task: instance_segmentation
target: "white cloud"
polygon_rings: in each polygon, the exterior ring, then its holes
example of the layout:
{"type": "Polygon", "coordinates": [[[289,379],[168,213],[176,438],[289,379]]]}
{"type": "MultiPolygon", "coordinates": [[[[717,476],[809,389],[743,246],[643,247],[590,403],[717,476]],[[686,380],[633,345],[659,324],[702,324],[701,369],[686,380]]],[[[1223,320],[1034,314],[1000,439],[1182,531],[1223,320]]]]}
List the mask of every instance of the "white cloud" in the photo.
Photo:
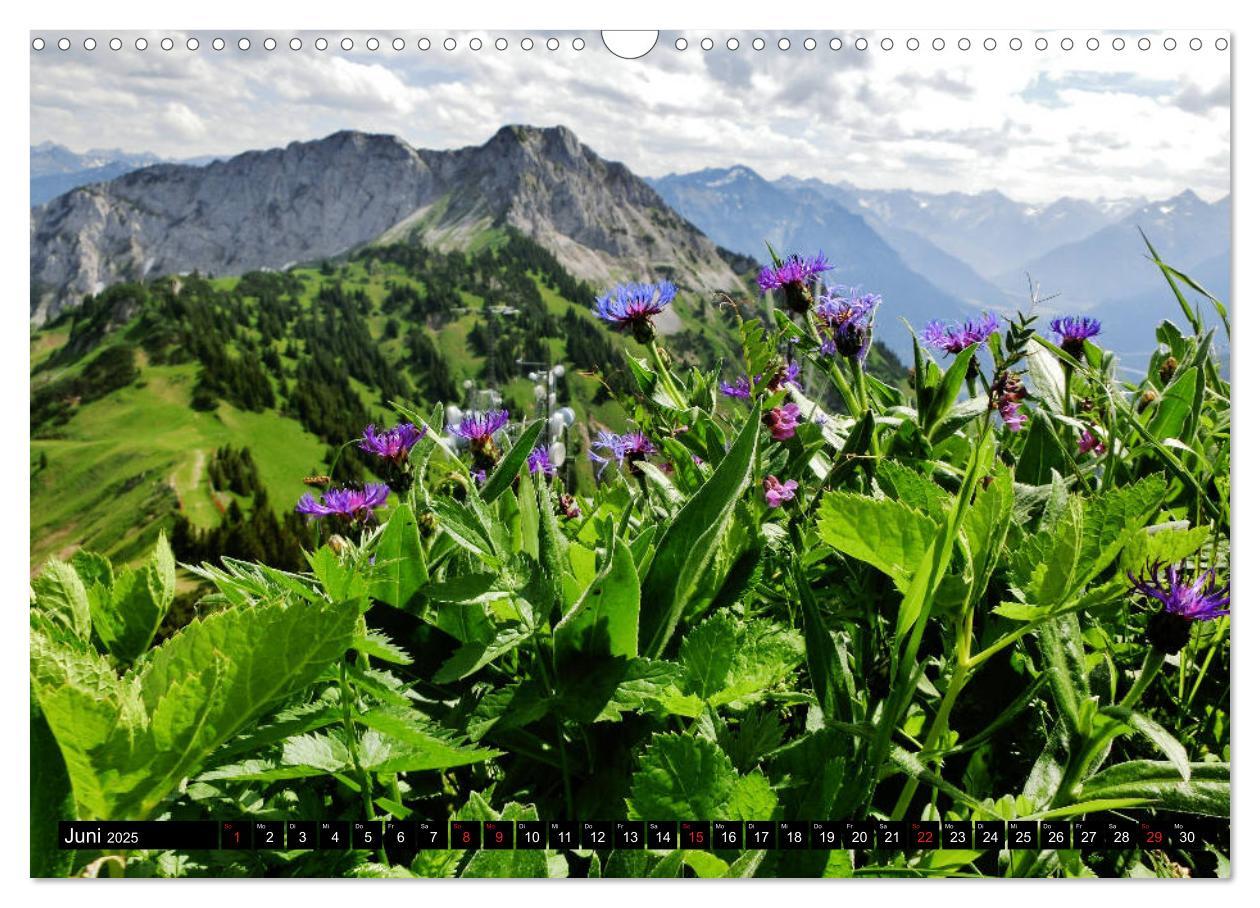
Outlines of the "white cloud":
{"type": "Polygon", "coordinates": [[[429,33],[434,47],[421,53],[412,34],[403,52],[363,50],[368,34],[354,35],[355,51],[316,51],[308,34],[302,51],[262,50],[263,33],[249,33],[252,51],[236,51],[237,33],[224,33],[225,51],[210,50],[211,33],[197,34],[202,50],[189,54],[179,34],[174,52],[157,50],[162,34],[150,34],[148,52],[134,51],[135,34],[125,34],[123,51],[104,50],[110,34],[98,37],[98,50],[44,51],[31,57],[32,142],[50,139],[80,150],[104,145],[180,158],[277,146],[347,128],[393,133],[420,147],[453,147],[484,142],[502,123],[566,124],[599,153],[648,176],[742,162],[771,178],[789,174],[881,187],[974,191],[996,188],[1034,202],[1061,196],[1171,195],[1188,187],[1211,199],[1229,190],[1229,62],[1225,52],[1163,51],[1159,34],[1145,53],[1131,36],[1125,51],[1087,51],[1080,36],[1073,51],[1061,51],[1055,34],[1046,52],[1032,50],[1037,33],[1022,35],[1023,51],[984,51],[978,33],[970,50],[930,50],[928,33],[913,53],[904,46],[909,33],[892,33],[894,50],[878,51],[879,33],[862,52],[843,34],[844,50],[804,50],[797,34],[788,53],[773,49],[779,33],[766,33],[767,49],[751,51],[752,33],[740,35],[741,51],[699,50],[700,33],[689,33],[690,50],[677,52],[670,32],[646,59],[625,62],[609,55],[595,33],[583,33],[587,49],[575,53],[565,33],[559,51],[547,51],[539,34],[531,51],[493,49],[494,34],[461,32],[454,53],[440,49],[445,33],[429,33]],[[484,42],[480,52],[466,48],[473,34],[484,42]]]}

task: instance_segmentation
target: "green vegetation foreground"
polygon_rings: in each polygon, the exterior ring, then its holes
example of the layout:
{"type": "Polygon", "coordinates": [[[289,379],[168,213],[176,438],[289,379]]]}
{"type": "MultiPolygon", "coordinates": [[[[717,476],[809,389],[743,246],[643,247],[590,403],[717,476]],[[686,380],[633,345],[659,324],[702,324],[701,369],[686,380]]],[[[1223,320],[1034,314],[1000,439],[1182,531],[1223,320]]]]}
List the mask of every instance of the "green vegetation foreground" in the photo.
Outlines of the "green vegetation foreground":
{"type": "Polygon", "coordinates": [[[1202,291],[1153,254],[1189,324],[1156,326],[1157,346],[1138,381],[1123,381],[1092,317],[993,319],[922,326],[908,394],[866,369],[880,299],[824,285],[825,257],[774,259],[758,280],[780,306],[741,323],[738,374],[678,368],[653,331],[654,318],[674,301],[673,284],[621,285],[599,299],[594,314],[647,353],[626,361],[623,431],[599,433],[588,452],[599,484],[575,496],[558,479],[538,421],[513,424],[508,411],[466,412],[455,424],[396,402],[399,425],[345,433],[382,483],[324,479],[296,505],[323,540],[300,573],[227,558],[195,568],[215,588],[191,623],[155,647],[155,634],[174,598],[175,562],[164,538],[143,565],[119,569],[97,554],[50,562],[32,584],[32,871],[38,875],[635,876],[1167,876],[1228,874],[1228,855],[1211,851],[534,851],[71,853],[54,849],[55,819],[229,818],[234,819],[1062,819],[1171,813],[1229,817],[1229,392],[1213,352],[1213,333],[1184,295],[1202,291]],[[829,409],[804,389],[822,387],[841,405],[829,409]]]}

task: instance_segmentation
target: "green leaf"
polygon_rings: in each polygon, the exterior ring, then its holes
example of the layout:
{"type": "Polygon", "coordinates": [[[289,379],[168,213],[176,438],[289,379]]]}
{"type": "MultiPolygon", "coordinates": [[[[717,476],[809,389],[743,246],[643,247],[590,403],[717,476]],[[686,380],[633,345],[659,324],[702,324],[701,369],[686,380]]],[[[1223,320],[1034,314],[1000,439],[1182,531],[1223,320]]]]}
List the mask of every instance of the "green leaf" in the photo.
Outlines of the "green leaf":
{"type": "Polygon", "coordinates": [[[793,670],[804,658],[804,642],[799,633],[766,619],[738,621],[725,611],[707,619],[687,634],[680,649],[680,660],[684,669],[684,693],[694,694],[715,706],[727,704],[746,705],[761,698],[793,670]]]}
{"type": "Polygon", "coordinates": [[[1054,473],[1064,474],[1068,468],[1062,444],[1057,437],[1053,422],[1039,411],[1034,411],[1015,473],[1015,481],[1037,486],[1049,483],[1054,473]]]}
{"type": "Polygon", "coordinates": [[[557,651],[571,650],[590,655],[607,655],[630,658],[637,656],[640,601],[639,577],[633,556],[628,546],[619,538],[614,540],[612,555],[605,570],[596,576],[574,607],[556,627],[554,631],[557,651]]]}
{"type": "Polygon", "coordinates": [[[1167,756],[1172,765],[1178,770],[1184,781],[1189,781],[1191,776],[1191,765],[1185,748],[1176,737],[1151,717],[1119,706],[1101,709],[1102,714],[1117,719],[1145,737],[1167,756]]]}
{"type": "Polygon", "coordinates": [[[449,731],[428,723],[415,710],[379,708],[356,716],[355,721],[382,735],[385,746],[364,747],[363,765],[365,769],[382,773],[398,773],[440,770],[482,762],[498,757],[502,752],[492,749],[467,746],[449,731]]]}
{"type": "Polygon", "coordinates": [[[972,580],[971,598],[974,603],[986,590],[991,576],[1000,562],[1012,514],[1014,498],[1013,479],[1010,470],[1002,466],[997,469],[990,484],[976,494],[974,504],[963,518],[963,532],[967,545],[967,555],[971,570],[972,580]]]}
{"type": "Polygon", "coordinates": [[[395,644],[389,636],[379,631],[369,631],[353,640],[353,647],[364,654],[392,664],[403,665],[412,664],[413,660],[405,650],[395,644]]]}
{"type": "Polygon", "coordinates": [[[726,862],[709,852],[692,849],[682,850],[683,863],[695,872],[697,878],[710,879],[727,877],[730,867],[726,862]]]}
{"type": "MultiPolygon", "coordinates": [[[[1078,588],[1075,582],[1083,548],[1085,544],[1083,507],[1080,499],[1072,496],[1053,526],[1046,527],[1027,539],[1011,556],[1011,585],[1020,591],[1028,604],[1049,608],[1065,600],[1078,588]]],[[[1100,540],[1091,540],[1090,545],[1097,545],[1100,540]]]]}
{"type": "Polygon", "coordinates": [[[394,509],[377,542],[370,591],[371,596],[396,608],[404,609],[411,603],[412,599],[428,581],[429,577],[415,516],[409,505],[403,504],[394,509]]]}
{"type": "Polygon", "coordinates": [[[1190,765],[1190,780],[1184,779],[1180,769],[1172,762],[1138,760],[1118,764],[1098,773],[1083,784],[1080,797],[1091,800],[1137,798],[1145,800],[1152,809],[1175,811],[1217,817],[1230,817],[1230,763],[1194,763],[1190,765]]]}
{"type": "Polygon", "coordinates": [[[904,505],[930,515],[942,513],[949,506],[949,494],[920,471],[893,460],[879,459],[876,471],[876,477],[882,490],[904,505]]]}
{"type": "Polygon", "coordinates": [[[508,489],[527,462],[529,454],[537,444],[537,440],[544,427],[543,420],[537,420],[526,428],[515,444],[499,463],[480,490],[480,498],[487,503],[492,502],[508,489]]]}
{"type": "Polygon", "coordinates": [[[56,741],[36,703],[32,700],[30,707],[30,808],[29,823],[30,877],[35,878],[61,877],[67,875],[73,865],[73,853],[58,847],[58,822],[75,819],[75,805],[69,777],[56,741]]]}
{"type": "Polygon", "coordinates": [[[541,476],[529,479],[536,487],[539,517],[539,570],[531,581],[531,587],[526,596],[534,607],[538,620],[544,622],[554,621],[561,612],[564,604],[563,581],[565,566],[568,562],[567,553],[567,541],[558,524],[550,492],[545,481],[541,476]]]}
{"type": "Polygon", "coordinates": [[[738,634],[738,626],[736,621],[724,613],[713,616],[689,632],[683,640],[680,650],[680,660],[684,668],[687,689],[705,699],[725,688],[734,663],[738,634]]]}
{"type": "Polygon", "coordinates": [[[512,622],[498,626],[489,640],[470,640],[459,648],[438,670],[433,677],[434,683],[445,684],[468,677],[495,659],[516,648],[533,634],[533,629],[525,622],[512,622]]]}
{"type": "Polygon", "coordinates": [[[1030,379],[1037,397],[1050,412],[1062,415],[1066,409],[1066,383],[1067,377],[1064,366],[1054,354],[1040,344],[1033,343],[1027,348],[1026,359],[1030,379]]]}
{"type": "Polygon", "coordinates": [[[88,645],[92,630],[91,615],[88,593],[78,572],[70,564],[57,560],[50,560],[31,584],[33,594],[32,609],[32,622],[50,637],[69,644],[88,645]]]}
{"type": "Polygon", "coordinates": [[[735,790],[738,777],[729,759],[715,743],[706,739],[675,734],[657,734],[652,737],[632,778],[630,796],[627,801],[628,818],[635,819],[667,820],[722,816],[735,790]]]}
{"type": "Polygon", "coordinates": [[[147,650],[175,596],[175,561],[165,534],[161,534],[150,560],[140,569],[123,571],[117,574],[107,599],[102,599],[92,616],[93,628],[108,651],[124,663],[131,663],[147,650]]]}
{"type": "Polygon", "coordinates": [[[939,437],[938,425],[946,415],[956,404],[969,368],[976,354],[978,345],[973,344],[958,353],[933,392],[928,410],[922,414],[924,430],[930,440],[935,440],[939,437]]]}
{"type": "Polygon", "coordinates": [[[1161,441],[1167,437],[1180,437],[1186,419],[1191,416],[1195,397],[1195,389],[1200,375],[1198,367],[1191,366],[1180,374],[1162,393],[1154,415],[1147,427],[1152,436],[1161,441]]]}
{"type": "Polygon", "coordinates": [[[813,690],[824,716],[833,720],[854,719],[854,699],[851,680],[832,636],[822,617],[815,597],[807,579],[802,575],[797,578],[796,587],[802,606],[807,665],[813,690]]]}
{"type": "Polygon", "coordinates": [[[32,688],[66,761],[81,819],[146,819],[183,779],[193,774],[213,752],[278,701],[307,686],[350,646],[359,617],[358,609],[335,603],[288,605],[278,602],[227,609],[195,621],[153,651],[143,663],[120,678],[102,657],[69,650],[34,632],[31,641],[32,688]]]}
{"type": "Polygon", "coordinates": [[[442,528],[456,543],[481,558],[489,565],[497,565],[499,561],[498,552],[489,530],[471,508],[445,498],[435,498],[432,502],[432,507],[439,519],[442,528]]]}
{"type": "Polygon", "coordinates": [[[756,454],[760,419],[759,409],[754,406],[732,447],[704,485],[677,513],[662,536],[642,588],[640,620],[639,652],[657,658],[664,652],[692,593],[699,584],[716,551],[736,503],[749,482],[756,454]]]}
{"type": "Polygon", "coordinates": [[[1091,695],[1079,622],[1075,613],[1070,613],[1046,622],[1037,631],[1038,644],[1046,661],[1046,669],[1049,673],[1051,689],[1064,722],[1070,727],[1074,727],[1078,720],[1082,705],[1091,695]]]}
{"type": "Polygon", "coordinates": [[[1082,543],[1077,567],[1072,580],[1073,591],[1090,582],[1114,562],[1124,548],[1138,535],[1144,535],[1141,530],[1155,513],[1168,492],[1168,485],[1163,475],[1150,475],[1131,485],[1112,489],[1100,496],[1088,500],[1083,508],[1082,543]]]}
{"type": "Polygon", "coordinates": [[[756,771],[737,779],[732,789],[723,815],[733,820],[769,820],[773,817],[778,806],[778,799],[768,778],[760,772],[756,771]]]}
{"type": "Polygon", "coordinates": [[[844,554],[871,565],[888,576],[903,593],[908,589],[912,575],[931,546],[939,525],[932,517],[891,498],[877,499],[852,493],[834,491],[823,494],[817,525],[819,535],[823,541],[844,554]]]}

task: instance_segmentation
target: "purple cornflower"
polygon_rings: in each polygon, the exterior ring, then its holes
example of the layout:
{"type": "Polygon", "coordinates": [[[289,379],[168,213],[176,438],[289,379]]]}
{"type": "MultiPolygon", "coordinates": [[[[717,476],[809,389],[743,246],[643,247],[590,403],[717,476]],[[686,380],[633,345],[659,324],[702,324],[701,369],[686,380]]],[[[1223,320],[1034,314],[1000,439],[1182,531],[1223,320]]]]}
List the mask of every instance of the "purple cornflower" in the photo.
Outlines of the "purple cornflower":
{"type": "Polygon", "coordinates": [[[471,470],[470,477],[479,485],[485,484],[488,474],[485,468],[471,470]]]}
{"type": "Polygon", "coordinates": [[[779,265],[764,266],[758,274],[758,284],[761,290],[768,292],[792,284],[806,284],[813,281],[818,275],[833,268],[821,250],[816,256],[806,257],[795,254],[791,255],[779,265]]]}
{"type": "Polygon", "coordinates": [[[302,495],[294,511],[314,520],[329,516],[337,516],[348,520],[364,523],[372,518],[374,509],[385,504],[389,493],[389,487],[382,483],[368,483],[361,489],[345,488],[328,490],[318,502],[310,493],[302,495]]]}
{"type": "Polygon", "coordinates": [[[850,295],[846,296],[837,291],[830,291],[820,298],[815,308],[814,313],[825,336],[819,350],[826,355],[840,355],[864,360],[871,344],[871,320],[875,310],[883,300],[878,294],[850,295]]]}
{"type": "Polygon", "coordinates": [[[657,284],[633,283],[618,285],[596,301],[593,314],[622,331],[631,331],[635,338],[644,344],[654,339],[655,331],[652,319],[664,310],[676,296],[677,288],[673,283],[663,280],[657,284]]]}
{"type": "Polygon", "coordinates": [[[1106,446],[1102,440],[1094,436],[1090,428],[1086,428],[1082,432],[1078,442],[1078,449],[1081,454],[1093,453],[1102,454],[1106,452],[1106,446]]]}
{"type": "Polygon", "coordinates": [[[1161,603],[1164,612],[1189,620],[1205,621],[1229,615],[1229,584],[1219,588],[1216,583],[1215,569],[1207,571],[1192,582],[1182,580],[1176,567],[1156,562],[1147,567],[1146,573],[1140,579],[1129,571],[1128,576],[1135,590],[1161,603]]]}
{"type": "Polygon", "coordinates": [[[779,441],[786,441],[794,437],[799,419],[799,407],[793,403],[788,403],[768,411],[763,418],[773,438],[779,441]]]}
{"type": "Polygon", "coordinates": [[[1211,620],[1229,615],[1229,584],[1217,587],[1215,570],[1209,570],[1191,582],[1182,581],[1174,565],[1163,566],[1159,561],[1147,566],[1145,574],[1139,579],[1129,572],[1128,576],[1134,590],[1158,602],[1162,607],[1149,617],[1146,632],[1147,641],[1158,651],[1170,655],[1178,653],[1190,639],[1192,622],[1211,620]]]}
{"type": "Polygon", "coordinates": [[[473,412],[462,417],[459,423],[448,426],[448,430],[452,435],[463,438],[472,445],[483,444],[492,440],[493,436],[509,423],[509,414],[507,410],[494,410],[483,412],[473,412]]]}
{"type": "Polygon", "coordinates": [[[556,474],[556,465],[551,461],[547,447],[540,445],[531,450],[527,458],[528,471],[532,475],[540,473],[549,478],[556,474]]]}
{"type": "Polygon", "coordinates": [[[378,434],[374,425],[369,424],[364,430],[363,437],[358,446],[362,450],[401,465],[407,458],[412,448],[423,438],[427,431],[427,427],[418,430],[412,423],[403,423],[378,434]]]}
{"type": "MultiPolygon", "coordinates": [[[[766,390],[772,393],[779,390],[788,385],[800,388],[798,380],[801,366],[796,362],[791,362],[779,370],[766,386],[766,390]]],[[[728,397],[744,399],[750,398],[752,386],[762,379],[760,373],[751,380],[746,376],[741,376],[733,383],[721,382],[718,389],[728,397]]]]}
{"type": "Polygon", "coordinates": [[[655,446],[642,432],[636,431],[620,435],[601,429],[596,440],[591,442],[591,450],[588,454],[590,461],[601,464],[596,475],[601,476],[609,463],[615,459],[619,465],[629,462],[633,473],[635,463],[657,452],[655,446]],[[603,449],[607,456],[597,454],[595,449],[603,449]]]}
{"type": "Polygon", "coordinates": [[[789,308],[799,313],[807,312],[813,301],[813,297],[811,285],[820,274],[833,268],[821,251],[814,257],[805,257],[794,254],[778,264],[763,267],[758,276],[758,285],[763,292],[769,292],[781,288],[789,308]]]}
{"type": "Polygon", "coordinates": [[[778,508],[795,497],[795,492],[798,487],[798,482],[790,479],[785,482],[780,482],[774,475],[767,475],[763,481],[763,489],[766,502],[770,508],[778,508]]]}
{"type": "Polygon", "coordinates": [[[1096,318],[1081,316],[1061,316],[1052,320],[1050,324],[1051,329],[1060,336],[1059,345],[1064,351],[1079,359],[1084,349],[1084,344],[1086,340],[1099,334],[1101,330],[1101,323],[1096,318]]]}
{"type": "Polygon", "coordinates": [[[997,318],[985,312],[978,318],[970,318],[962,322],[946,323],[939,320],[929,321],[925,326],[922,336],[923,341],[930,346],[951,354],[957,354],[973,344],[983,342],[1000,329],[997,318]]]}

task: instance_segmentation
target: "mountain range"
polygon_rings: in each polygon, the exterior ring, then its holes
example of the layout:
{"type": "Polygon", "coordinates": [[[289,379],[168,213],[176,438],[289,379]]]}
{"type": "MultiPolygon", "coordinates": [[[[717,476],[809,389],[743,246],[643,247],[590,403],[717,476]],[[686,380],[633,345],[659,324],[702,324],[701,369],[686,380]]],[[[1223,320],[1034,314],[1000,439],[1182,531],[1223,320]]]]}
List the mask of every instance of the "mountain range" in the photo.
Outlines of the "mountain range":
{"type": "Polygon", "coordinates": [[[656,275],[673,277],[685,290],[732,289],[740,282],[725,255],[706,237],[667,206],[655,191],[622,164],[602,160],[567,129],[506,126],[483,145],[450,151],[415,149],[397,137],[344,131],[315,142],[295,142],[283,148],[247,153],[202,167],[157,163],[108,182],[79,187],[31,211],[32,319],[37,323],[115,281],[193,271],[229,275],[261,269],[279,269],[338,256],[369,243],[416,237],[437,248],[473,247],[489,232],[513,227],[550,250],[570,272],[597,283],[656,275]]]}
{"type": "MultiPolygon", "coordinates": [[[[882,293],[884,336],[899,353],[908,353],[908,335],[894,327],[899,317],[917,326],[930,318],[957,318],[980,309],[1008,312],[1028,304],[1031,279],[1048,311],[1138,312],[1154,304],[1160,316],[1176,316],[1175,302],[1146,256],[1141,228],[1163,257],[1227,300],[1230,197],[1209,204],[1188,190],[1168,200],[1062,198],[1044,205],[1024,204],[994,190],[975,194],[862,189],[851,183],[784,177],[770,182],[743,165],[642,180],[622,164],[604,160],[565,127],[504,126],[486,144],[442,152],[417,148],[394,136],[349,132],[203,164],[156,162],[155,156],[97,149],[81,155],[47,142],[31,148],[33,200],[37,181],[100,179],[72,189],[31,210],[31,318],[37,324],[89,294],[121,280],[192,271],[229,275],[257,269],[280,269],[346,254],[367,244],[416,237],[437,248],[477,248],[491,232],[511,227],[540,243],[576,276],[594,283],[668,276],[694,292],[736,288],[752,263],[737,256],[766,260],[768,242],[780,253],[825,251],[835,265],[827,280],[882,293]]],[[[1150,326],[1117,319],[1111,342],[1122,351],[1146,349],[1150,326]]],[[[666,318],[665,331],[678,328],[676,319],[666,318]]]]}
{"type": "MultiPolygon", "coordinates": [[[[764,254],[764,238],[786,250],[826,250],[837,267],[827,278],[857,284],[884,295],[886,309],[918,326],[931,317],[956,318],[960,311],[1028,309],[1033,291],[1043,313],[1090,312],[1104,319],[1107,345],[1133,365],[1151,348],[1153,328],[1161,318],[1180,318],[1180,310],[1160,271],[1149,261],[1143,231],[1162,258],[1192,276],[1221,299],[1229,301],[1230,196],[1210,204],[1188,190],[1172,198],[1154,202],[1143,199],[1093,200],[1063,198],[1043,206],[1023,205],[998,192],[933,194],[902,190],[864,190],[851,185],[785,177],[771,183],[743,165],[671,175],[651,181],[669,203],[723,246],[748,255],[764,254]]],[[[902,354],[895,335],[887,341],[902,354]]]]}

